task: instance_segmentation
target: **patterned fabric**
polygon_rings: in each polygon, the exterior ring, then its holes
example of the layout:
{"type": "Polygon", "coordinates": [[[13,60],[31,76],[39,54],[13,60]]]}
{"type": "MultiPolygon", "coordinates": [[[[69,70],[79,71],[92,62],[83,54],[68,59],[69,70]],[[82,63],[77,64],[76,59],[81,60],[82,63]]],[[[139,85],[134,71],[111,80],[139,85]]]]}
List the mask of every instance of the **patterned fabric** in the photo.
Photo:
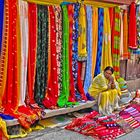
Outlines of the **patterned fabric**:
{"type": "Polygon", "coordinates": [[[58,82],[58,95],[60,95],[60,91],[62,90],[62,54],[61,56],[62,50],[62,11],[60,6],[54,6],[55,15],[56,31],[56,49],[57,57],[56,55],[57,59],[57,66],[58,82]]]}
{"type": "Polygon", "coordinates": [[[78,60],[81,61],[85,61],[87,56],[86,43],[86,16],[85,5],[82,4],[80,8],[79,15],[79,31],[78,46],[78,60]]]}
{"type": "Polygon", "coordinates": [[[36,68],[36,72],[35,89],[35,101],[40,105],[42,105],[42,101],[45,96],[46,87],[47,83],[47,69],[48,71],[47,60],[48,56],[47,52],[48,48],[47,50],[48,42],[48,11],[46,6],[44,6],[38,5],[38,14],[37,12],[38,16],[38,37],[37,44],[38,42],[37,53],[37,57],[36,68]]]}
{"type": "Polygon", "coordinates": [[[102,52],[103,38],[103,28],[104,14],[104,9],[102,8],[98,8],[98,47],[97,52],[96,63],[95,72],[94,76],[96,76],[100,73],[101,61],[102,52]]]}
{"type": "Polygon", "coordinates": [[[3,35],[3,42],[1,51],[0,60],[0,108],[2,108],[2,99],[5,92],[6,85],[7,79],[7,75],[8,59],[8,43],[9,39],[8,41],[9,31],[9,1],[7,0],[5,0],[5,9],[4,14],[7,18],[5,19],[4,24],[5,25],[3,31],[4,32],[3,35]]]}
{"type": "Polygon", "coordinates": [[[85,95],[88,91],[88,89],[91,83],[92,79],[92,72],[91,74],[92,70],[91,72],[92,68],[92,54],[93,56],[92,51],[92,37],[93,39],[92,34],[92,7],[90,6],[86,6],[87,22],[87,57],[86,66],[86,70],[84,83],[84,87],[85,95]]]}
{"type": "Polygon", "coordinates": [[[92,51],[94,51],[94,54],[92,56],[92,74],[91,78],[95,77],[94,76],[95,69],[96,63],[97,50],[98,40],[98,8],[93,7],[93,11],[92,22],[92,30],[93,30],[92,34],[93,38],[92,51]]]}
{"type": "Polygon", "coordinates": [[[19,7],[20,23],[21,43],[21,79],[20,77],[21,81],[20,83],[21,83],[20,95],[19,100],[19,105],[23,105],[25,100],[26,93],[27,77],[27,69],[28,53],[28,42],[29,44],[28,38],[29,38],[27,33],[29,32],[28,29],[28,6],[27,2],[26,2],[19,0],[19,7]]]}
{"type": "Polygon", "coordinates": [[[115,7],[115,12],[113,25],[112,34],[112,60],[114,71],[114,75],[117,76],[115,75],[120,75],[120,68],[119,70],[120,62],[120,28],[121,30],[120,25],[120,9],[117,7],[115,7]]]}
{"type": "Polygon", "coordinates": [[[101,68],[102,72],[107,66],[112,66],[112,62],[111,51],[111,32],[110,21],[109,14],[109,10],[108,8],[104,8],[104,37],[103,42],[102,53],[101,68]]]}
{"type": "Polygon", "coordinates": [[[35,82],[36,69],[36,65],[37,49],[37,6],[36,4],[28,3],[28,18],[29,24],[28,22],[29,30],[29,40],[28,61],[28,75],[27,79],[28,77],[27,83],[28,81],[28,88],[27,88],[28,90],[26,99],[28,98],[30,103],[32,104],[35,103],[34,96],[34,92],[35,86],[34,88],[35,82]]]}
{"type": "Polygon", "coordinates": [[[72,59],[73,51],[72,53],[73,41],[73,24],[74,18],[73,20],[74,14],[74,8],[72,4],[70,4],[67,6],[68,10],[69,24],[69,68],[70,80],[69,91],[70,89],[69,101],[71,102],[75,102],[75,91],[74,87],[75,89],[74,84],[74,78],[72,72],[72,61],[73,63],[72,59]]]}
{"type": "Polygon", "coordinates": [[[48,108],[52,108],[52,109],[56,107],[57,106],[58,94],[58,83],[57,68],[56,51],[56,30],[55,19],[55,15],[54,11],[53,6],[49,6],[48,8],[49,12],[49,34],[50,36],[49,41],[50,57],[49,55],[50,59],[50,63],[51,61],[49,68],[50,66],[49,70],[49,74],[50,72],[48,79],[48,86],[46,92],[45,99],[43,101],[44,106],[48,108]]]}
{"type": "Polygon", "coordinates": [[[16,110],[18,106],[19,97],[20,89],[20,76],[19,78],[20,72],[20,46],[18,40],[19,42],[19,36],[17,36],[19,33],[19,25],[17,9],[17,0],[10,0],[8,1],[9,11],[9,22],[8,43],[8,59],[7,76],[7,80],[5,92],[3,99],[3,105],[8,112],[11,110],[16,110]]]}
{"type": "Polygon", "coordinates": [[[0,51],[1,53],[2,41],[2,36],[3,30],[3,26],[4,16],[3,18],[4,14],[4,0],[1,0],[0,3],[0,22],[1,20],[0,25],[0,51]]]}
{"type": "Polygon", "coordinates": [[[133,49],[137,49],[137,39],[136,41],[137,36],[137,32],[136,29],[137,31],[136,26],[136,3],[134,2],[132,2],[130,6],[129,22],[129,36],[128,40],[129,44],[129,48],[133,49]]]}
{"type": "Polygon", "coordinates": [[[69,27],[67,6],[66,5],[62,5],[63,21],[63,40],[62,38],[63,42],[62,55],[62,90],[59,97],[58,101],[58,105],[59,107],[63,107],[69,105],[68,98],[69,100],[69,54],[68,56],[69,52],[69,27]]]}
{"type": "Polygon", "coordinates": [[[139,49],[140,47],[140,5],[137,5],[136,7],[136,11],[137,25],[137,42],[139,49]]]}

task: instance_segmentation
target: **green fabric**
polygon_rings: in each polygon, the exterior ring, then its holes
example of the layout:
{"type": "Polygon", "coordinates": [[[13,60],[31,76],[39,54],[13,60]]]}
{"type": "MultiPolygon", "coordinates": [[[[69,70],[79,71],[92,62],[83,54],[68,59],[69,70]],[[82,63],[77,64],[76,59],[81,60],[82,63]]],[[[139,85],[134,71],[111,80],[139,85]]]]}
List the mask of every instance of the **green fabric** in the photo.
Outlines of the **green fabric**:
{"type": "Polygon", "coordinates": [[[62,27],[63,27],[63,31],[62,40],[63,40],[62,45],[62,90],[60,91],[60,95],[58,99],[58,106],[60,107],[73,106],[71,105],[75,103],[69,102],[68,103],[69,93],[69,85],[70,87],[69,82],[70,82],[69,79],[69,26],[68,13],[66,5],[62,5],[63,22],[62,27]]]}
{"type": "Polygon", "coordinates": [[[47,49],[48,43],[48,11],[46,6],[44,6],[38,5],[38,14],[37,12],[38,18],[38,35],[37,44],[38,42],[37,51],[37,57],[36,68],[36,72],[35,89],[35,100],[41,107],[42,105],[42,99],[44,99],[45,95],[46,87],[47,83],[47,79],[48,65],[47,67],[48,59],[48,47],[47,49]]]}

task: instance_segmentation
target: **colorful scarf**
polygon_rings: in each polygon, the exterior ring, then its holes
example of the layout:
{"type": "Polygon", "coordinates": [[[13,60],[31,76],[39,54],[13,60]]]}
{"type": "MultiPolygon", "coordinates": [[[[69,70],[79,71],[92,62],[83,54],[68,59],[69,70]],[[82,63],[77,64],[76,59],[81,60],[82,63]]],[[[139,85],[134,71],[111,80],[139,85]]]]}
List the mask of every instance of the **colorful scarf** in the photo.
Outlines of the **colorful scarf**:
{"type": "Polygon", "coordinates": [[[62,5],[63,19],[63,35],[62,39],[63,41],[62,56],[62,90],[58,99],[58,106],[61,107],[67,106],[69,103],[68,104],[69,94],[69,54],[68,56],[69,52],[69,45],[68,47],[69,43],[69,23],[67,7],[66,5],[62,5]]]}
{"type": "Polygon", "coordinates": [[[28,37],[28,32],[29,34],[28,27],[28,6],[27,2],[26,2],[19,0],[19,7],[20,23],[20,29],[21,33],[20,31],[21,39],[21,85],[20,94],[19,101],[19,105],[23,105],[25,100],[26,93],[27,77],[27,69],[28,53],[28,44],[29,46],[28,37]]]}
{"type": "Polygon", "coordinates": [[[137,49],[137,33],[136,29],[137,31],[136,26],[136,3],[134,2],[132,2],[130,6],[129,22],[129,36],[128,40],[129,44],[129,48],[133,49],[137,49]]]}
{"type": "Polygon", "coordinates": [[[85,95],[88,91],[88,89],[91,83],[92,79],[92,70],[91,72],[92,68],[92,54],[93,56],[92,51],[93,53],[92,46],[92,37],[93,39],[92,34],[92,7],[90,6],[86,6],[87,22],[87,57],[86,66],[86,70],[84,82],[84,87],[85,95]]]}
{"type": "Polygon", "coordinates": [[[49,33],[50,37],[49,40],[50,57],[49,55],[50,59],[50,63],[51,61],[49,68],[50,66],[49,70],[48,85],[46,92],[45,99],[44,98],[43,103],[45,107],[54,109],[57,105],[58,95],[58,83],[57,68],[56,51],[56,30],[55,19],[55,15],[54,11],[53,6],[49,6],[48,8],[49,16],[49,22],[50,20],[49,29],[49,33]]]}
{"type": "Polygon", "coordinates": [[[28,87],[27,98],[28,98],[30,103],[32,104],[35,103],[34,98],[34,86],[35,82],[36,68],[37,46],[37,5],[30,3],[28,3],[28,20],[29,24],[28,22],[29,34],[29,39],[28,56],[28,75],[27,79],[28,77],[27,83],[28,81],[28,87]]]}
{"type": "Polygon", "coordinates": [[[137,23],[137,44],[140,49],[140,5],[137,5],[136,9],[136,13],[137,23]]]}
{"type": "Polygon", "coordinates": [[[2,106],[2,102],[3,96],[5,92],[6,85],[7,79],[7,75],[8,59],[8,50],[9,34],[9,1],[7,0],[5,0],[5,10],[4,12],[5,16],[4,21],[3,38],[3,42],[1,51],[0,60],[0,109],[2,106]]]}
{"type": "Polygon", "coordinates": [[[111,51],[111,32],[110,21],[109,14],[109,10],[108,8],[104,8],[104,37],[103,42],[102,53],[101,68],[102,72],[107,66],[112,66],[112,62],[111,51]]]}
{"type": "Polygon", "coordinates": [[[120,65],[120,9],[117,7],[115,7],[115,12],[113,25],[112,34],[112,60],[114,71],[115,76],[119,75],[120,73],[120,67],[119,69],[120,65]]]}
{"type": "Polygon", "coordinates": [[[92,30],[93,30],[92,34],[93,38],[92,51],[94,51],[94,54],[92,54],[92,74],[91,78],[95,77],[94,76],[95,69],[96,63],[97,50],[98,38],[98,8],[94,8],[93,6],[92,24],[92,30]]]}
{"type": "Polygon", "coordinates": [[[79,15],[79,30],[78,45],[78,60],[81,61],[85,61],[87,57],[86,41],[86,15],[85,6],[82,4],[80,8],[79,15]]]}
{"type": "Polygon", "coordinates": [[[73,41],[73,24],[74,18],[73,20],[74,14],[74,8],[72,4],[70,4],[67,6],[68,10],[69,24],[69,67],[70,79],[70,83],[69,87],[70,91],[69,100],[71,102],[75,102],[75,92],[74,87],[75,89],[74,84],[74,78],[72,72],[72,63],[73,63],[72,59],[73,51],[72,53],[73,41]]]}
{"type": "Polygon", "coordinates": [[[37,12],[38,18],[38,35],[37,46],[38,44],[37,51],[37,57],[36,68],[36,72],[35,89],[35,101],[40,105],[42,105],[42,100],[44,99],[45,95],[47,82],[47,78],[48,62],[48,53],[47,55],[48,48],[47,50],[48,42],[48,11],[46,6],[37,5],[39,6],[37,6],[38,14],[37,12]]]}
{"type": "Polygon", "coordinates": [[[97,52],[96,63],[95,72],[94,76],[97,76],[100,72],[101,65],[102,53],[103,39],[103,28],[104,14],[104,9],[102,8],[98,8],[98,47],[97,52]]]}
{"type": "Polygon", "coordinates": [[[4,16],[3,18],[4,14],[4,0],[1,0],[0,3],[0,22],[1,20],[0,25],[0,51],[1,53],[2,44],[2,40],[3,30],[3,26],[4,16]]]}

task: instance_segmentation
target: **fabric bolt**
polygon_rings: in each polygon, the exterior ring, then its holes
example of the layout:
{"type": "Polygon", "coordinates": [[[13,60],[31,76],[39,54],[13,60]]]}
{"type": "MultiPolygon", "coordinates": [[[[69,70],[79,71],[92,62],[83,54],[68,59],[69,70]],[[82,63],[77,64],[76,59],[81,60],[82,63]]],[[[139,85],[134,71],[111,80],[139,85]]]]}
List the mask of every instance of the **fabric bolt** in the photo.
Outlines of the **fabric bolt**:
{"type": "Polygon", "coordinates": [[[109,10],[108,8],[104,8],[104,33],[103,37],[104,36],[102,49],[102,53],[101,66],[101,71],[102,71],[108,66],[112,66],[112,62],[111,51],[111,32],[110,21],[109,14],[109,10]]]}
{"type": "Polygon", "coordinates": [[[98,8],[93,7],[92,10],[93,8],[92,22],[92,30],[93,30],[92,34],[93,38],[92,49],[93,53],[92,54],[92,76],[91,76],[93,79],[95,70],[96,62],[97,51],[98,37],[98,8]]]}
{"type": "Polygon", "coordinates": [[[0,3],[0,22],[1,20],[0,25],[0,53],[1,51],[2,45],[2,41],[3,29],[4,15],[4,0],[1,0],[0,3]]]}
{"type": "Polygon", "coordinates": [[[29,45],[28,38],[28,32],[29,34],[28,27],[28,6],[27,2],[26,2],[19,0],[18,3],[19,8],[20,24],[20,28],[21,44],[21,79],[20,77],[21,82],[19,83],[21,83],[20,92],[19,101],[19,105],[23,105],[25,100],[26,93],[27,77],[27,69],[28,53],[28,43],[29,45]]]}
{"type": "Polygon", "coordinates": [[[126,10],[124,10],[123,15],[123,59],[127,59],[130,58],[130,54],[128,50],[128,11],[126,10]]]}
{"type": "Polygon", "coordinates": [[[8,1],[9,11],[9,22],[8,43],[8,59],[7,76],[7,80],[4,97],[3,98],[3,105],[7,111],[12,110],[16,110],[18,107],[19,98],[20,88],[20,76],[19,78],[20,72],[20,60],[21,62],[20,53],[20,45],[18,41],[20,40],[19,35],[19,19],[17,9],[17,0],[14,0],[10,1],[10,0],[8,1]]]}
{"type": "Polygon", "coordinates": [[[57,57],[56,55],[57,59],[57,66],[58,82],[58,95],[60,95],[60,91],[62,90],[62,68],[61,70],[62,66],[62,54],[61,56],[62,50],[62,11],[60,6],[54,6],[55,15],[56,29],[56,49],[57,57]]]}
{"type": "Polygon", "coordinates": [[[37,6],[36,4],[28,3],[28,23],[29,39],[28,56],[28,70],[27,75],[28,73],[27,80],[28,86],[27,90],[27,94],[26,99],[28,99],[31,104],[35,103],[34,96],[34,92],[35,86],[34,88],[35,82],[36,69],[36,65],[37,49],[37,6]]]}
{"type": "Polygon", "coordinates": [[[87,59],[87,55],[86,42],[86,25],[87,27],[86,22],[86,14],[85,5],[81,4],[80,10],[79,13],[79,30],[78,45],[78,60],[81,61],[85,61],[87,59]]]}
{"type": "Polygon", "coordinates": [[[120,25],[120,9],[119,7],[115,7],[115,12],[113,24],[112,35],[111,37],[112,41],[112,47],[111,45],[112,51],[112,62],[114,70],[114,74],[115,76],[120,75],[120,67],[119,69],[120,65],[120,28],[121,30],[120,25]]]}
{"type": "Polygon", "coordinates": [[[37,36],[38,34],[37,43],[37,51],[36,66],[36,70],[35,87],[35,100],[41,107],[42,105],[42,101],[45,97],[46,88],[47,82],[47,76],[48,64],[47,66],[48,60],[48,53],[47,55],[48,48],[47,50],[48,42],[48,10],[46,6],[38,5],[37,8],[38,24],[38,31],[37,36]]]}
{"type": "Polygon", "coordinates": [[[55,15],[53,6],[49,6],[48,8],[49,14],[49,19],[50,23],[49,26],[50,38],[49,42],[50,48],[50,57],[51,61],[50,68],[50,76],[48,80],[48,86],[46,92],[45,99],[43,101],[44,106],[48,108],[52,108],[52,109],[56,107],[57,106],[58,96],[58,81],[57,70],[57,66],[56,49],[56,30],[55,19],[55,15]]]}
{"type": "Polygon", "coordinates": [[[63,22],[63,35],[62,39],[63,43],[62,46],[63,44],[62,53],[62,90],[59,96],[58,101],[58,103],[57,101],[59,107],[63,107],[68,105],[72,105],[70,104],[72,103],[68,102],[69,96],[69,85],[70,87],[69,82],[69,25],[68,12],[67,7],[66,5],[62,5],[63,22]]]}
{"type": "Polygon", "coordinates": [[[90,6],[86,6],[87,22],[87,57],[86,66],[86,70],[84,82],[84,87],[85,95],[88,91],[88,89],[91,83],[92,79],[92,54],[93,56],[92,51],[93,53],[92,46],[92,37],[93,39],[92,34],[92,7],[90,6]]]}
{"type": "Polygon", "coordinates": [[[70,102],[75,102],[75,91],[74,82],[74,78],[72,72],[72,59],[73,51],[72,53],[73,41],[73,28],[74,24],[73,26],[74,21],[73,16],[74,18],[74,8],[73,4],[69,4],[67,7],[68,11],[69,25],[69,72],[70,76],[69,87],[70,92],[69,99],[70,102]]]}
{"type": "Polygon", "coordinates": [[[104,9],[102,8],[98,8],[98,46],[97,51],[96,64],[94,76],[97,76],[100,72],[101,65],[101,61],[102,57],[101,59],[102,54],[102,50],[103,40],[103,29],[104,27],[103,26],[104,22],[103,24],[104,18],[104,9]]]}
{"type": "Polygon", "coordinates": [[[133,49],[137,49],[137,34],[136,19],[136,3],[134,2],[132,2],[130,6],[129,22],[129,35],[128,40],[129,44],[129,48],[133,49]]]}
{"type": "Polygon", "coordinates": [[[3,36],[3,41],[1,50],[0,61],[0,108],[2,108],[2,104],[3,94],[4,96],[7,80],[7,76],[8,60],[8,50],[9,34],[9,1],[7,0],[5,0],[5,9],[4,14],[5,16],[4,21],[3,36]]]}
{"type": "Polygon", "coordinates": [[[137,22],[137,44],[140,49],[140,5],[137,5],[136,8],[136,16],[137,20],[136,18],[137,22]]]}

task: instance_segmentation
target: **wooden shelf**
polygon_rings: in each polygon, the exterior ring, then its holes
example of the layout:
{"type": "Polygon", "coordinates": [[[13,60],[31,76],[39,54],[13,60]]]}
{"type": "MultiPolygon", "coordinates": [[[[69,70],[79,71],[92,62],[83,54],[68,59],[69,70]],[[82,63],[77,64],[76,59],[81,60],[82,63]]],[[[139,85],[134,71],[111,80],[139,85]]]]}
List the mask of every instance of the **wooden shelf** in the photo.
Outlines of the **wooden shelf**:
{"type": "MultiPolygon", "coordinates": [[[[52,110],[47,109],[45,110],[46,114],[43,119],[59,115],[65,114],[76,111],[81,110],[83,109],[92,107],[95,103],[95,101],[88,101],[85,103],[80,103],[79,105],[75,105],[74,107],[63,108],[52,110]]],[[[7,127],[8,126],[12,126],[20,124],[19,123],[17,119],[13,119],[15,120],[6,120],[7,127]]]]}

